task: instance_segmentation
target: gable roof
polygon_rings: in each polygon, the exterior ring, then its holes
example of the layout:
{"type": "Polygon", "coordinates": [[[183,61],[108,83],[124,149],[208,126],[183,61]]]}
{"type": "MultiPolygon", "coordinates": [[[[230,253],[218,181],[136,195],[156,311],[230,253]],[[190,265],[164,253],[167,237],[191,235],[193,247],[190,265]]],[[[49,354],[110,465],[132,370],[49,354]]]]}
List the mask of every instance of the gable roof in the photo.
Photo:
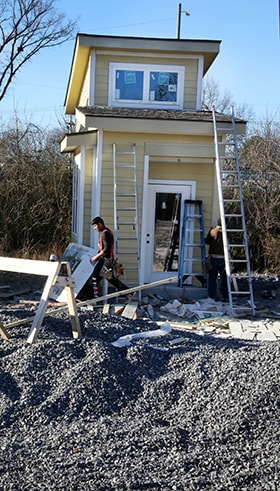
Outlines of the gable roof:
{"type": "Polygon", "coordinates": [[[221,41],[217,40],[193,40],[183,39],[161,38],[128,37],[120,36],[108,36],[83,34],[77,33],[72,61],[64,104],[67,114],[74,114],[75,107],[78,103],[79,95],[80,95],[84,79],[91,49],[110,50],[112,53],[117,50],[152,52],[156,53],[163,52],[171,56],[176,53],[179,54],[203,56],[204,60],[203,75],[207,72],[217,56],[219,52],[221,41]]]}

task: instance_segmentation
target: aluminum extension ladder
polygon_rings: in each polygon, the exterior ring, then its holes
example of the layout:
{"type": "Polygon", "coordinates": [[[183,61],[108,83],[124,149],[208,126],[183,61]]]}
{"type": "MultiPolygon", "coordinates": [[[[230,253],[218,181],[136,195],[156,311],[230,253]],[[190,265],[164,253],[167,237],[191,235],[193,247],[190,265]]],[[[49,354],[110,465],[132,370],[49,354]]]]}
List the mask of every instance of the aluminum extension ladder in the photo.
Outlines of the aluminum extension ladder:
{"type": "Polygon", "coordinates": [[[227,127],[217,122],[216,117],[215,106],[212,107],[214,133],[216,173],[222,230],[226,271],[231,315],[242,314],[249,311],[255,316],[255,309],[247,238],[245,217],[242,194],[242,187],[240,175],[240,170],[234,112],[232,107],[231,112],[231,121],[227,127]],[[246,284],[239,291],[238,280],[238,269],[243,271],[242,276],[242,282],[246,284]],[[249,296],[248,302],[240,304],[241,299],[249,296]]]}
{"type": "Polygon", "coordinates": [[[133,144],[132,149],[127,147],[114,144],[113,145],[114,189],[114,237],[115,257],[120,260],[119,256],[125,257],[125,270],[134,270],[137,274],[137,284],[139,283],[140,263],[140,250],[138,200],[138,193],[136,165],[136,144],[133,144]]]}
{"type": "Polygon", "coordinates": [[[186,199],[184,202],[181,243],[179,258],[178,275],[178,286],[181,287],[188,278],[193,277],[197,278],[203,286],[206,286],[206,274],[205,270],[206,250],[204,236],[204,228],[203,205],[202,200],[194,200],[186,199]]]}

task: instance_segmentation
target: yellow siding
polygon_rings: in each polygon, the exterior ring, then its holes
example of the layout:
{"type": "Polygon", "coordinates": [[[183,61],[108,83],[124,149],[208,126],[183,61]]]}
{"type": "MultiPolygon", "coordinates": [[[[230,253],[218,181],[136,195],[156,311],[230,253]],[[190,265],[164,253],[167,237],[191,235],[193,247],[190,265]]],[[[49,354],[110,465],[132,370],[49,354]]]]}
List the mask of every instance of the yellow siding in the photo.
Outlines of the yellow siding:
{"type": "Polygon", "coordinates": [[[188,59],[184,65],[186,68],[185,74],[184,95],[184,108],[191,110],[195,110],[196,108],[197,85],[198,65],[198,60],[188,59]]]}
{"type": "MultiPolygon", "coordinates": [[[[139,222],[141,225],[144,161],[145,143],[152,142],[166,142],[166,137],[159,135],[119,133],[114,133],[104,132],[101,190],[101,215],[104,219],[106,224],[113,229],[114,225],[113,212],[114,212],[113,193],[113,143],[127,147],[136,144],[137,162],[137,177],[139,196],[139,222]]],[[[197,158],[197,163],[187,164],[180,164],[176,162],[168,163],[155,162],[150,156],[149,179],[174,180],[185,180],[196,181],[196,199],[201,199],[203,202],[203,206],[205,222],[205,230],[211,225],[211,217],[213,194],[214,166],[210,163],[204,164],[197,158]]],[[[193,138],[171,136],[168,143],[178,144],[188,142],[188,140],[193,143],[208,143],[210,141],[200,136],[193,138]]],[[[124,263],[127,267],[131,266],[136,267],[137,263],[136,257],[122,257],[120,252],[120,261],[124,263]]],[[[138,280],[133,272],[127,272],[127,280],[130,284],[138,280]]],[[[87,212],[85,211],[85,222],[90,223],[89,218],[86,214],[91,212],[88,204],[87,212]]],[[[128,248],[135,248],[135,242],[127,243],[128,248]]]]}
{"type": "Polygon", "coordinates": [[[109,66],[109,62],[137,63],[142,64],[149,64],[172,65],[184,66],[186,69],[185,73],[184,94],[184,108],[189,109],[196,109],[197,80],[198,68],[198,61],[195,59],[175,58],[171,59],[167,57],[134,57],[122,55],[119,56],[105,55],[98,54],[96,60],[96,69],[95,92],[95,105],[108,105],[108,88],[109,66]]]}

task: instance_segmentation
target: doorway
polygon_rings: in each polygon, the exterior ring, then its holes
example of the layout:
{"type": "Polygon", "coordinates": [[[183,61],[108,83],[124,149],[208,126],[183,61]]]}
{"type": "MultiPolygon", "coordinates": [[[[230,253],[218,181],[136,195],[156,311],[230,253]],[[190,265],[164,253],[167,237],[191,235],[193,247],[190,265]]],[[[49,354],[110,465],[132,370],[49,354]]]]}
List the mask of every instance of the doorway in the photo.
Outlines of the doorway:
{"type": "Polygon", "coordinates": [[[178,256],[180,247],[181,233],[181,219],[183,215],[184,199],[195,199],[196,185],[195,181],[149,181],[148,186],[145,227],[144,231],[145,245],[143,252],[144,276],[144,281],[148,283],[177,275],[178,271],[178,256]]]}

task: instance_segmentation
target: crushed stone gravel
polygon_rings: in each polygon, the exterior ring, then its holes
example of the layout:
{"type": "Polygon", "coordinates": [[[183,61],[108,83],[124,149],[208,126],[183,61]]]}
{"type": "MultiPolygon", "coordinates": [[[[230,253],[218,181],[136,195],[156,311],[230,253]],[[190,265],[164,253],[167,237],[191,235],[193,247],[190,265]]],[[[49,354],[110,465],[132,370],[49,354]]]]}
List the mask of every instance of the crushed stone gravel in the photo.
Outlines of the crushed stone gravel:
{"type": "MultiPolygon", "coordinates": [[[[128,347],[119,348],[111,344],[123,335],[157,329],[154,322],[132,320],[119,316],[101,314],[96,311],[84,311],[79,314],[83,338],[76,340],[72,339],[68,313],[61,312],[45,318],[36,343],[32,345],[25,343],[30,326],[12,328],[10,341],[0,340],[1,367],[0,390],[0,489],[10,491],[24,490],[115,491],[129,490],[198,491],[278,491],[280,487],[279,419],[280,401],[279,378],[280,342],[253,342],[216,338],[173,329],[161,338],[141,338],[133,340],[128,347]]],[[[10,308],[0,312],[0,322],[7,323],[26,316],[26,312],[10,308]]]]}

